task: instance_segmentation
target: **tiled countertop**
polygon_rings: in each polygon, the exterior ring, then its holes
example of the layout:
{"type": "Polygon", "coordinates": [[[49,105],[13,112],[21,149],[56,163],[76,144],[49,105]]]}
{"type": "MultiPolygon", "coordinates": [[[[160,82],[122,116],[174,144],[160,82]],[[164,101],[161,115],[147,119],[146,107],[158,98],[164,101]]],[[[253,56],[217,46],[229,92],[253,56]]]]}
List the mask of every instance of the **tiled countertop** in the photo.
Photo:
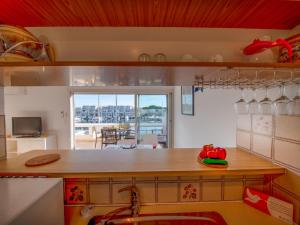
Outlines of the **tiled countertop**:
{"type": "Polygon", "coordinates": [[[16,158],[0,161],[0,176],[11,176],[15,175],[32,176],[37,176],[39,175],[53,177],[78,178],[112,177],[163,176],[209,176],[232,175],[246,175],[269,174],[283,174],[285,169],[255,155],[234,148],[228,149],[227,158],[229,164],[228,168],[221,169],[211,168],[201,164],[196,160],[200,149],[178,149],[140,150],[78,150],[74,151],[68,150],[36,150],[23,154],[16,158]],[[61,159],[51,164],[37,167],[27,167],[24,165],[27,160],[35,156],[42,155],[49,153],[60,153],[61,159]]]}

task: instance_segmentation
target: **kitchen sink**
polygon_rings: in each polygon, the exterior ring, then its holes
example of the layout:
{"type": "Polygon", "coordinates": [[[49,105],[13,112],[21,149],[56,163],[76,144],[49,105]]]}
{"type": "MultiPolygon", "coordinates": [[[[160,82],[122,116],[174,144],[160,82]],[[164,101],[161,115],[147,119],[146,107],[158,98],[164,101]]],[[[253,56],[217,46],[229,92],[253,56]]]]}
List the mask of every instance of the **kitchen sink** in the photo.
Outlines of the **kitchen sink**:
{"type": "Polygon", "coordinates": [[[129,216],[123,215],[119,215],[108,219],[102,218],[98,216],[93,218],[89,221],[88,225],[115,225],[119,224],[124,225],[132,225],[130,224],[139,225],[186,225],[184,224],[193,225],[228,225],[223,218],[219,213],[215,212],[192,212],[190,213],[179,213],[157,214],[142,214],[136,217],[129,216]]]}

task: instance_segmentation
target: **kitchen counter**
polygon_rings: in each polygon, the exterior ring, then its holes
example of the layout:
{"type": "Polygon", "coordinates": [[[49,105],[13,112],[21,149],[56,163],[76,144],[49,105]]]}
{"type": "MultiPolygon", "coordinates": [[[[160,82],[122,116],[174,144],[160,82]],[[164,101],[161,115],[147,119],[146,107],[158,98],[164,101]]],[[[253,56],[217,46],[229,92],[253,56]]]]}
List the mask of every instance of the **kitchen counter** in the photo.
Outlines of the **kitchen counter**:
{"type": "Polygon", "coordinates": [[[63,197],[62,192],[63,186],[62,179],[56,178],[50,178],[52,179],[44,178],[5,178],[0,180],[0,197],[1,201],[0,208],[0,224],[3,225],[13,224],[14,225],[22,223],[23,224],[63,224],[63,197]],[[50,210],[49,207],[46,203],[51,204],[50,210]],[[44,218],[48,222],[42,221],[44,218]],[[39,222],[41,223],[34,223],[39,222]]]}
{"type": "Polygon", "coordinates": [[[200,149],[182,148],[174,149],[144,150],[78,150],[74,151],[68,150],[36,150],[25,153],[15,158],[0,161],[0,176],[44,176],[53,177],[76,178],[119,177],[156,176],[209,176],[232,175],[246,175],[269,174],[281,174],[285,173],[285,169],[257,156],[238,149],[232,148],[227,151],[228,168],[211,168],[201,164],[196,160],[200,149]],[[60,153],[61,159],[51,164],[37,167],[26,167],[24,162],[32,157],[49,153],[60,153]]]}

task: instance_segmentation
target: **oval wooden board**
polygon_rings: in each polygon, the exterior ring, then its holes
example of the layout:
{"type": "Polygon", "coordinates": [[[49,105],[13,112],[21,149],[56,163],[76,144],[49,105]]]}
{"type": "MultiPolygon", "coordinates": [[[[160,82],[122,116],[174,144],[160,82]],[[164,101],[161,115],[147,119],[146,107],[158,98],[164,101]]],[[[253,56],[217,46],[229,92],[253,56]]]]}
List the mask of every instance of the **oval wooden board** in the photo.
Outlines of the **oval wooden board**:
{"type": "Polygon", "coordinates": [[[215,168],[227,168],[228,167],[228,163],[227,165],[215,164],[206,164],[202,161],[204,160],[198,157],[198,162],[208,167],[215,168]]]}
{"type": "Polygon", "coordinates": [[[30,159],[25,162],[25,166],[31,167],[44,165],[52,163],[60,159],[60,154],[44,154],[46,155],[42,155],[34,157],[30,159]]]}

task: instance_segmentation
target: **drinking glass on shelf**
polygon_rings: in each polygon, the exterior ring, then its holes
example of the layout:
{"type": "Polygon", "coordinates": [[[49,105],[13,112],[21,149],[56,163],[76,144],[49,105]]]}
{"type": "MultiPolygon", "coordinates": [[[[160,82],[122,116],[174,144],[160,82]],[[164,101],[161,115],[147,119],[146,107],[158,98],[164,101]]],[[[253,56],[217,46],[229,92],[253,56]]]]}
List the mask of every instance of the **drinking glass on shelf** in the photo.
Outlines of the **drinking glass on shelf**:
{"type": "Polygon", "coordinates": [[[251,114],[257,114],[258,112],[258,103],[256,99],[256,91],[253,87],[252,91],[253,89],[253,99],[248,102],[248,107],[250,115],[251,114]]]}
{"type": "Polygon", "coordinates": [[[289,114],[294,115],[300,115],[300,83],[298,83],[297,86],[297,95],[288,103],[289,113],[289,114]]]}
{"type": "Polygon", "coordinates": [[[234,108],[235,106],[235,110],[237,114],[247,114],[248,112],[248,108],[249,110],[247,102],[244,99],[244,90],[245,89],[241,88],[241,98],[236,102],[235,103],[234,108]]]}
{"type": "Polygon", "coordinates": [[[154,58],[154,61],[159,62],[165,62],[167,59],[166,55],[162,53],[159,53],[155,54],[153,58],[154,58]]]}
{"type": "Polygon", "coordinates": [[[272,114],[272,103],[271,99],[268,98],[268,88],[266,85],[265,89],[266,91],[265,98],[260,101],[258,105],[258,112],[261,114],[272,114]]]}
{"type": "Polygon", "coordinates": [[[280,87],[280,93],[281,93],[280,97],[276,99],[273,103],[274,107],[274,111],[276,115],[284,115],[288,114],[288,104],[290,101],[290,100],[286,95],[285,90],[285,85],[283,82],[282,85],[280,87]]]}
{"type": "Polygon", "coordinates": [[[150,55],[146,53],[143,53],[138,56],[138,61],[143,62],[149,62],[151,60],[151,56],[150,55]]]}

